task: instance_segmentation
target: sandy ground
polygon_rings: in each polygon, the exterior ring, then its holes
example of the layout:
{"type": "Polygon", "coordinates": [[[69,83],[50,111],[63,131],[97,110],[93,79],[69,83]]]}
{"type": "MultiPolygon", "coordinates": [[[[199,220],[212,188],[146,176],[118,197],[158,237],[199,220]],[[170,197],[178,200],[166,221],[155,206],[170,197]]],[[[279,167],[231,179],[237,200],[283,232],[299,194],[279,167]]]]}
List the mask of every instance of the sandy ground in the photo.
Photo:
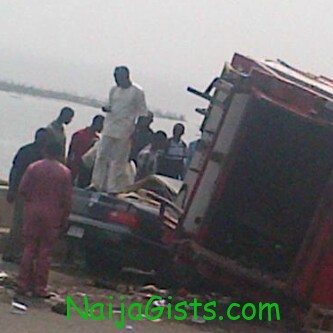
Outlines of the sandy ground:
{"type": "MultiPolygon", "coordinates": [[[[63,315],[58,314],[51,311],[51,305],[42,301],[28,300],[28,310],[23,314],[13,314],[11,304],[12,298],[12,294],[3,288],[0,291],[0,333],[12,333],[16,332],[25,333],[51,333],[68,332],[75,333],[98,332],[102,333],[111,332],[135,332],[139,333],[143,332],[178,333],[203,332],[232,333],[254,333],[258,332],[269,333],[285,332],[268,328],[255,326],[244,323],[237,323],[225,322],[218,325],[209,323],[201,324],[194,324],[190,322],[175,322],[164,319],[160,322],[150,322],[146,320],[136,322],[126,321],[127,328],[120,330],[116,328],[113,321],[108,320],[102,321],[86,321],[76,315],[69,320],[63,315]]],[[[85,293],[92,295],[97,299],[103,296],[119,296],[116,291],[97,288],[89,285],[89,280],[86,276],[78,274],[74,275],[61,273],[57,270],[51,272],[50,279],[50,285],[53,290],[57,290],[66,294],[67,291],[85,293]]],[[[0,271],[4,271],[12,275],[17,273],[17,265],[4,263],[0,261],[0,271]]]]}

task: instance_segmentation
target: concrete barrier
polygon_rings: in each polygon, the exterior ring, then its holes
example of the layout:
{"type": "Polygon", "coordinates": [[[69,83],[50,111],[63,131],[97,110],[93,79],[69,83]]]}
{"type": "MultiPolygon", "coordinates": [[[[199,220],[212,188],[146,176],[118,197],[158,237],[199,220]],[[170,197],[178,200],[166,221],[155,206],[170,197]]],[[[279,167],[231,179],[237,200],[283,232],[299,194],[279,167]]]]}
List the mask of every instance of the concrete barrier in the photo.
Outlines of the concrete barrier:
{"type": "Polygon", "coordinates": [[[8,187],[6,186],[0,186],[0,227],[10,227],[11,223],[12,223],[13,211],[13,204],[8,204],[6,197],[8,189],[8,187]]]}

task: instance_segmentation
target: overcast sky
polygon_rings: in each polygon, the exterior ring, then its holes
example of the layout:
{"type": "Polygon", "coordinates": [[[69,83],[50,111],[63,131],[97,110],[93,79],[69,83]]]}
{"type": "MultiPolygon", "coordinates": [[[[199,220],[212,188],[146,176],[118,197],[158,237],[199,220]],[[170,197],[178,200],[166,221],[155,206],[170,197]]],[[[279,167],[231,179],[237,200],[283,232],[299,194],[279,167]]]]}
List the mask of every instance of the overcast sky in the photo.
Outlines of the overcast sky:
{"type": "Polygon", "coordinates": [[[211,79],[220,73],[225,61],[229,61],[235,51],[259,58],[279,58],[308,71],[333,77],[332,55],[333,27],[333,0],[148,0],[0,0],[0,78],[56,89],[61,89],[102,98],[106,96],[112,81],[111,73],[114,66],[124,63],[130,67],[134,81],[144,87],[149,105],[189,115],[199,102],[197,98],[185,92],[188,85],[204,89],[211,79]]]}

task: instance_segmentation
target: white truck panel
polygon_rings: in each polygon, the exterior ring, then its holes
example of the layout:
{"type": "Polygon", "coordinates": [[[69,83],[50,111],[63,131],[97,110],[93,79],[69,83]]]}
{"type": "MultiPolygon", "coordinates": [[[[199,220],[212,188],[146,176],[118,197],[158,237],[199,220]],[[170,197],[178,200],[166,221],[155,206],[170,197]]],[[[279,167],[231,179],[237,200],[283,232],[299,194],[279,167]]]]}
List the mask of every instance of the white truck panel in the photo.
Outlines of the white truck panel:
{"type": "Polygon", "coordinates": [[[214,138],[219,127],[224,113],[222,102],[229,96],[233,86],[229,83],[221,80],[221,82],[215,92],[213,98],[216,103],[211,104],[208,110],[209,114],[205,122],[205,125],[202,130],[202,135],[200,140],[202,149],[197,148],[185,177],[184,184],[185,191],[181,191],[177,199],[177,204],[181,207],[185,207],[187,203],[194,186],[197,181],[200,174],[203,169],[205,161],[206,161],[208,152],[212,146],[214,138]]]}
{"type": "Polygon", "coordinates": [[[196,233],[199,227],[201,222],[205,215],[216,189],[216,184],[222,169],[225,157],[227,156],[230,151],[233,142],[236,136],[236,133],[241,123],[243,117],[246,111],[246,106],[250,96],[246,94],[236,94],[233,99],[221,129],[216,140],[212,155],[218,156],[222,159],[210,159],[194,195],[193,200],[189,203],[189,207],[183,221],[183,227],[186,232],[196,233]]]}

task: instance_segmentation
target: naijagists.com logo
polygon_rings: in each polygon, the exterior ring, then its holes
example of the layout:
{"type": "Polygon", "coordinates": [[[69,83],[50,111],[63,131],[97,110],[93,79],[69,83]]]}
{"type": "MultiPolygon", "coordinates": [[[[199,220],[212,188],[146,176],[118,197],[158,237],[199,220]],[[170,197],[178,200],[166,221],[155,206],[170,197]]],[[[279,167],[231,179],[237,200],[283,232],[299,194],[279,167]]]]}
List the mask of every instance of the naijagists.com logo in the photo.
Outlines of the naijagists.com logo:
{"type": "Polygon", "coordinates": [[[170,320],[183,321],[191,316],[195,320],[199,318],[199,312],[205,321],[224,320],[237,321],[242,320],[249,321],[256,320],[269,322],[274,320],[279,321],[281,318],[279,305],[276,303],[264,303],[260,302],[256,304],[252,303],[231,303],[225,306],[224,313],[217,313],[218,302],[214,300],[203,302],[196,298],[191,301],[186,300],[175,303],[170,295],[166,300],[159,296],[152,296],[146,303],[134,302],[130,304],[125,304],[125,297],[121,296],[117,305],[117,311],[114,311],[114,302],[115,300],[113,296],[109,296],[109,303],[103,303],[99,302],[93,303],[89,302],[88,296],[83,296],[83,306],[80,307],[71,296],[67,296],[66,301],[67,311],[66,318],[70,320],[73,313],[77,314],[84,320],[100,321],[109,320],[113,321],[117,329],[124,329],[126,320],[137,321],[145,320],[154,321],[163,318],[170,320]]]}

